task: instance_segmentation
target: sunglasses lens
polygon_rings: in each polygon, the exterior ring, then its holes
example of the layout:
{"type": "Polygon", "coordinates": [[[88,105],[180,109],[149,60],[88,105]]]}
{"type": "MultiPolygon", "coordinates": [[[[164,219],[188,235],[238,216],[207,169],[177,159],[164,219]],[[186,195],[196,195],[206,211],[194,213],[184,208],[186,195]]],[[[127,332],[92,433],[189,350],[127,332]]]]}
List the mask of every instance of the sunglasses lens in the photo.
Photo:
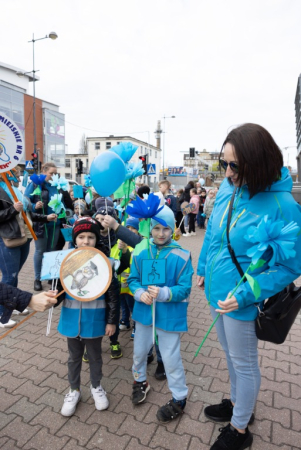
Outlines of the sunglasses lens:
{"type": "Polygon", "coordinates": [[[237,173],[238,173],[239,168],[237,164],[233,162],[230,162],[230,167],[232,170],[233,171],[237,173]]]}
{"type": "Polygon", "coordinates": [[[226,171],[227,169],[228,163],[225,161],[221,159],[218,161],[220,162],[220,166],[226,171]]]}

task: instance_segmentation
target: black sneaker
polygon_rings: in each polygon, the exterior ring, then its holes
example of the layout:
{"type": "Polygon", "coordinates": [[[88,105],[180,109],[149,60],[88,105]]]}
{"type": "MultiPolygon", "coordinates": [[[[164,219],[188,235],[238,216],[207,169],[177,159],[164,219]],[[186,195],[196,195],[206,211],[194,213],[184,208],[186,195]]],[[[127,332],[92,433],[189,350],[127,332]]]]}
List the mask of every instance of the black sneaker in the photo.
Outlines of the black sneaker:
{"type": "Polygon", "coordinates": [[[146,398],[146,396],[150,389],[150,386],[147,381],[139,382],[135,381],[133,385],[132,395],[131,397],[132,403],[136,405],[142,403],[146,398]]]}
{"type": "Polygon", "coordinates": [[[111,348],[111,358],[113,359],[117,359],[123,356],[122,353],[121,347],[118,341],[114,341],[116,342],[111,342],[110,346],[111,348]]]}
{"type": "Polygon", "coordinates": [[[37,291],[42,291],[42,285],[40,280],[35,280],[34,283],[34,290],[37,291]]]}
{"type": "Polygon", "coordinates": [[[89,361],[87,353],[87,351],[84,351],[84,353],[82,359],[83,362],[88,363],[89,361]]]}
{"type": "Polygon", "coordinates": [[[158,364],[154,375],[156,379],[161,381],[162,380],[166,380],[166,375],[164,366],[163,362],[158,362],[158,364]]]}
{"type": "Polygon", "coordinates": [[[181,401],[177,401],[173,399],[168,402],[168,403],[158,409],[157,414],[156,413],[157,418],[160,422],[167,423],[176,418],[184,413],[184,409],[186,405],[186,399],[181,401]]]}
{"type": "MultiPolygon", "coordinates": [[[[233,407],[232,403],[230,399],[224,399],[220,404],[207,406],[204,410],[204,415],[209,419],[215,422],[230,422],[233,414],[233,407]]],[[[251,425],[254,421],[255,417],[253,412],[252,414],[248,424],[251,425]]]]}
{"type": "Polygon", "coordinates": [[[246,427],[245,434],[240,433],[229,423],[227,426],[219,429],[220,434],[214,444],[210,448],[210,450],[242,450],[246,449],[251,446],[253,440],[253,436],[246,427]]]}

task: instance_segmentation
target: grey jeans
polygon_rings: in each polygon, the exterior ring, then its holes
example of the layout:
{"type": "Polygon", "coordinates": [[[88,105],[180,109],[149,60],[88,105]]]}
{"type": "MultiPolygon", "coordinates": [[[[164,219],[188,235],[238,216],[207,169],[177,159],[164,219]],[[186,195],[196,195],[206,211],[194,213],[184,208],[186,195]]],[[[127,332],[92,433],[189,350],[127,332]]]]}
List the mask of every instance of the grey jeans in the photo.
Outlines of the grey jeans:
{"type": "Polygon", "coordinates": [[[82,358],[86,346],[89,361],[90,371],[90,378],[93,389],[99,386],[102,375],[102,348],[101,350],[102,337],[90,339],[74,338],[67,338],[68,349],[69,353],[68,364],[68,379],[72,390],[73,389],[80,389],[80,375],[82,364],[82,358]]]}

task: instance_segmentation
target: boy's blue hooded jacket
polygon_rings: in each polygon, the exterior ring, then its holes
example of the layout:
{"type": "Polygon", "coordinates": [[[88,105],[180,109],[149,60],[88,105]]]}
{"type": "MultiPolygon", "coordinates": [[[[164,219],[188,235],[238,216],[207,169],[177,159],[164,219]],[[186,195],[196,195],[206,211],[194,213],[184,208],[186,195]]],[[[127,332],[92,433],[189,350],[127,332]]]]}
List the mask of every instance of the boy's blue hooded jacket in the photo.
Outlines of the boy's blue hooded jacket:
{"type": "Polygon", "coordinates": [[[128,284],[132,293],[134,294],[135,302],[132,319],[148,326],[152,325],[152,307],[140,301],[140,297],[143,291],[147,290],[147,286],[141,286],[141,273],[142,261],[148,259],[166,259],[166,280],[165,284],[156,283],[156,286],[161,287],[167,286],[169,289],[169,299],[166,301],[156,301],[156,306],[155,323],[156,327],[166,331],[181,332],[187,331],[187,312],[189,296],[191,291],[192,279],[193,271],[190,252],[183,249],[174,241],[160,248],[154,244],[153,239],[150,239],[150,248],[149,255],[147,249],[142,250],[138,255],[134,255],[130,275],[128,279],[128,284]]]}
{"type": "MultiPolygon", "coordinates": [[[[255,245],[244,238],[250,226],[257,226],[266,214],[273,221],[284,221],[284,226],[293,221],[301,228],[301,207],[296,203],[291,194],[292,180],[287,168],[282,168],[282,174],[281,179],[272,184],[271,188],[257,194],[250,200],[247,185],[237,190],[233,208],[229,237],[237,259],[244,272],[252,261],[246,254],[247,250],[255,245]]],[[[241,278],[236,267],[232,261],[227,245],[226,233],[229,204],[234,188],[226,178],[221,186],[216,199],[213,211],[210,218],[198,264],[197,275],[205,277],[205,291],[208,302],[217,309],[219,300],[224,301],[229,293],[233,290],[241,278]]],[[[261,302],[282,290],[286,286],[301,275],[301,232],[297,236],[294,248],[297,256],[286,260],[282,260],[270,268],[267,263],[262,267],[249,274],[258,281],[261,288],[261,296],[256,300],[248,282],[242,283],[235,293],[239,306],[238,310],[227,314],[233,318],[246,321],[256,319],[258,312],[255,303],[261,302]]],[[[262,257],[266,261],[271,260],[272,250],[268,249],[262,257]]]]}

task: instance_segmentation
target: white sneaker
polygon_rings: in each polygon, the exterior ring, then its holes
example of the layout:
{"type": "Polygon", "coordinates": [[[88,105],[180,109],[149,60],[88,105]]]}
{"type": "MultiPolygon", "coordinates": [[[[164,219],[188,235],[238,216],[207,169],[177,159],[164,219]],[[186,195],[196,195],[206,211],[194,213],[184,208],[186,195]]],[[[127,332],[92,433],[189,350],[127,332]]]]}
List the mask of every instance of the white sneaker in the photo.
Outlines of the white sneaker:
{"type": "Polygon", "coordinates": [[[192,235],[188,232],[182,235],[182,236],[186,237],[190,237],[192,235]]]}
{"type": "Polygon", "coordinates": [[[69,392],[66,396],[65,394],[64,403],[61,410],[61,414],[64,416],[68,417],[73,415],[76,409],[76,407],[81,398],[81,394],[80,391],[76,390],[71,390],[71,388],[69,392]]]}
{"type": "Polygon", "coordinates": [[[191,235],[194,236],[196,235],[196,232],[191,232],[191,235]]]}
{"type": "Polygon", "coordinates": [[[3,324],[0,321],[0,328],[11,328],[15,326],[16,324],[16,322],[10,319],[7,323],[3,324]]]}
{"type": "Polygon", "coordinates": [[[28,309],[24,309],[23,312],[19,312],[18,310],[13,310],[13,311],[12,315],[24,315],[24,316],[29,314],[29,310],[28,309]]]}
{"type": "Polygon", "coordinates": [[[108,408],[109,406],[109,401],[104,390],[100,384],[97,388],[93,388],[91,385],[91,394],[94,399],[95,403],[95,406],[97,410],[104,410],[108,408]]]}

